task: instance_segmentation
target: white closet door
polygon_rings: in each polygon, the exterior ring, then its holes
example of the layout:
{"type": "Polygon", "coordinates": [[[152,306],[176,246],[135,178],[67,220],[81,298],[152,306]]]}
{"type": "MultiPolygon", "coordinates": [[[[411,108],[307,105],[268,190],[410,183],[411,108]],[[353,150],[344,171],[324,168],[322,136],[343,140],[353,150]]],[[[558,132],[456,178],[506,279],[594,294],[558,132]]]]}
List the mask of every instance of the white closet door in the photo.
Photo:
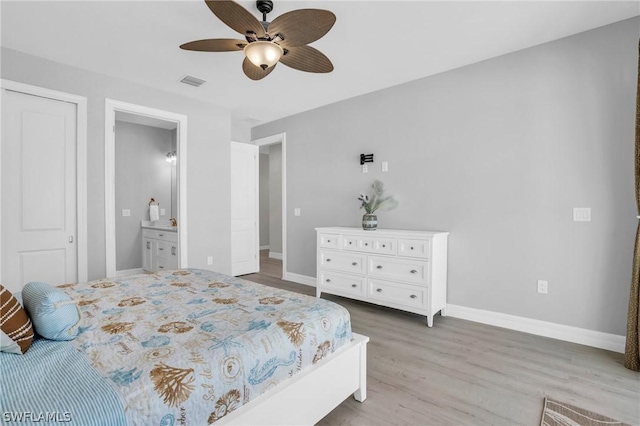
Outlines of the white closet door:
{"type": "Polygon", "coordinates": [[[76,108],[75,104],[7,90],[3,90],[2,103],[2,174],[1,178],[2,208],[2,268],[0,280],[10,291],[19,291],[29,281],[43,281],[54,285],[77,282],[76,209],[76,108]]]}
{"type": "Polygon", "coordinates": [[[252,273],[259,271],[258,210],[258,147],[250,144],[231,142],[231,230],[232,234],[231,243],[232,275],[237,276],[252,273]]]}

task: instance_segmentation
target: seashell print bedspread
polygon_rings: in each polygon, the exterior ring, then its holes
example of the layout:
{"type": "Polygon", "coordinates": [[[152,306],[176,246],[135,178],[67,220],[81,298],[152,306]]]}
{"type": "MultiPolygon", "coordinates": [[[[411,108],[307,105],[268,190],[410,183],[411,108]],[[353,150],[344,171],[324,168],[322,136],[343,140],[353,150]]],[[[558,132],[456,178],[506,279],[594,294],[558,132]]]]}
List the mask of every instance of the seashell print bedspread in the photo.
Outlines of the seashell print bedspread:
{"type": "Polygon", "coordinates": [[[252,399],[333,352],[351,339],[350,317],[346,309],[329,301],[273,288],[213,272],[191,269],[136,275],[110,280],[100,280],[82,284],[62,286],[80,304],[83,314],[79,337],[72,342],[75,348],[87,355],[93,366],[121,397],[129,423],[167,426],[181,424],[201,425],[214,422],[252,399]]]}

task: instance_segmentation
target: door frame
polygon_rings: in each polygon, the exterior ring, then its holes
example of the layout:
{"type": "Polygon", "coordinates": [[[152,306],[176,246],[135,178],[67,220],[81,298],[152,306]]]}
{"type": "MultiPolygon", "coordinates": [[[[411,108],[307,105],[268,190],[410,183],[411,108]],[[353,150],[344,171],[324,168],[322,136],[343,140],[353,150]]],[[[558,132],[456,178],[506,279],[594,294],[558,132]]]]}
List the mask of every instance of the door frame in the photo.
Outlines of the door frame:
{"type": "MultiPolygon", "coordinates": [[[[252,140],[253,144],[259,147],[267,145],[271,145],[281,143],[282,147],[282,174],[281,178],[282,190],[282,280],[292,280],[287,270],[287,205],[286,182],[286,132],[282,133],[273,135],[258,139],[252,140]]],[[[259,207],[259,190],[256,194],[258,209],[259,207]]],[[[259,238],[259,230],[257,236],[258,244],[258,248],[260,247],[259,238]]]]}
{"type": "Polygon", "coordinates": [[[177,125],[176,131],[177,159],[177,204],[178,236],[179,268],[188,268],[187,242],[187,116],[180,114],[144,106],[106,98],[105,103],[105,233],[106,277],[116,276],[116,241],[115,206],[115,121],[116,111],[171,122],[177,125]]]}
{"type": "MultiPolygon", "coordinates": [[[[87,226],[87,98],[85,97],[4,79],[0,79],[0,96],[3,96],[5,90],[12,91],[59,101],[76,104],[76,233],[77,255],[77,276],[78,282],[88,282],[88,249],[87,226]]],[[[2,208],[2,197],[0,197],[0,225],[2,221],[1,214],[2,208]]],[[[0,271],[2,258],[1,254],[2,244],[0,243],[0,271]]],[[[1,176],[1,144],[0,146],[0,180],[1,176]]],[[[1,236],[1,225],[0,228],[0,241],[2,241],[1,236]]]]}

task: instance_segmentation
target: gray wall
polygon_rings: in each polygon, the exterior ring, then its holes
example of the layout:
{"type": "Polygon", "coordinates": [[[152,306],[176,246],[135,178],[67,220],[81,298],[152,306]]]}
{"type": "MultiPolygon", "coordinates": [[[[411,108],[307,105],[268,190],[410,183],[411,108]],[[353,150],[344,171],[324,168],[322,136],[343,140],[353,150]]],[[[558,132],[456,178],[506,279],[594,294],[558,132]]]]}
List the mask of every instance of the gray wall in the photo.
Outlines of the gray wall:
{"type": "Polygon", "coordinates": [[[259,234],[260,247],[268,246],[270,242],[269,210],[270,208],[269,197],[269,154],[260,154],[259,157],[259,228],[260,236],[259,234]]]}
{"type": "Polygon", "coordinates": [[[595,30],[335,104],[253,128],[252,139],[287,132],[287,205],[302,208],[302,217],[287,221],[288,270],[294,273],[315,277],[315,226],[360,226],[362,212],[355,197],[380,178],[400,201],[399,209],[378,214],[379,227],[388,228],[450,230],[448,300],[451,304],[514,315],[621,335],[625,334],[635,224],[633,154],[635,98],[640,20],[635,18],[595,30]],[[588,223],[572,221],[572,207],[591,207],[593,220],[588,223]],[[359,153],[375,153],[369,174],[360,173],[359,153]],[[549,280],[549,294],[543,295],[536,292],[536,279],[549,280]],[[380,172],[380,161],[389,161],[389,173],[380,172]]]}
{"type": "Polygon", "coordinates": [[[113,99],[186,115],[188,119],[187,189],[188,243],[187,249],[189,266],[215,270],[230,274],[230,208],[219,208],[230,204],[230,154],[231,126],[229,113],[213,105],[115,78],[46,60],[2,47],[1,77],[5,79],[88,97],[88,145],[87,149],[88,189],[88,267],[90,279],[105,277],[105,221],[104,142],[105,98],[113,99]],[[207,266],[206,257],[213,256],[214,262],[212,266],[207,266]]]}
{"type": "Polygon", "coordinates": [[[270,253],[282,254],[282,146],[279,142],[278,144],[269,145],[269,209],[269,229],[270,253]]]}
{"type": "Polygon", "coordinates": [[[117,271],[142,268],[142,258],[141,247],[142,241],[141,220],[149,220],[149,200],[152,196],[165,211],[165,215],[160,218],[165,220],[171,218],[172,194],[172,170],[175,166],[166,162],[166,154],[171,151],[175,138],[175,130],[168,130],[120,121],[116,121],[115,144],[115,207],[116,229],[116,267],[117,271]],[[122,209],[130,209],[131,215],[126,217],[122,215],[122,209]]]}

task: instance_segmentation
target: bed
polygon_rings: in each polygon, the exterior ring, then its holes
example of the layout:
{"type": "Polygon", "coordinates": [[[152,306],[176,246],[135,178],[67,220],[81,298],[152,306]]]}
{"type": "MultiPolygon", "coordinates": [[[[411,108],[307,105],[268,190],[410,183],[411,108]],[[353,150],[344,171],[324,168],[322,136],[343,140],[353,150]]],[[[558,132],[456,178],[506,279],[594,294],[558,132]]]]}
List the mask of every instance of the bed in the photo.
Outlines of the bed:
{"type": "Polygon", "coordinates": [[[273,288],[209,271],[187,269],[61,286],[83,312],[75,340],[63,342],[37,338],[24,355],[0,353],[0,371],[3,389],[0,398],[4,421],[17,421],[6,416],[29,416],[21,420],[41,421],[43,415],[59,421],[68,418],[78,424],[153,424],[167,426],[182,424],[314,424],[351,394],[359,401],[366,399],[366,345],[369,338],[352,333],[348,310],[329,301],[273,288]]]}

